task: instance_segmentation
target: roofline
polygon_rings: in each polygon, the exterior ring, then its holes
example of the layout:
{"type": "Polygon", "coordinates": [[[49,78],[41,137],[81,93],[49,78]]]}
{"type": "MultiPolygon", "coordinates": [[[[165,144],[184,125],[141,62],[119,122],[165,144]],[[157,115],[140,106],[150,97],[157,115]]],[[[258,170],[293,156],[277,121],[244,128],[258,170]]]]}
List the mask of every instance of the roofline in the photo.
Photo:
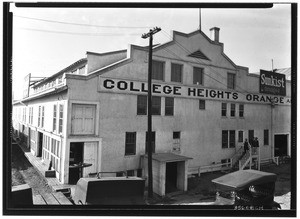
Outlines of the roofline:
{"type": "MultiPolygon", "coordinates": [[[[198,29],[192,32],[188,33],[184,33],[177,31],[173,30],[172,39],[171,41],[165,43],[160,45],[153,49],[153,53],[154,52],[157,50],[161,49],[165,47],[173,44],[176,43],[175,40],[175,35],[179,35],[187,38],[197,34],[199,33],[210,42],[209,43],[216,45],[221,46],[222,50],[221,54],[225,57],[224,58],[228,60],[235,68],[242,67],[235,64],[224,52],[224,44],[220,42],[216,42],[210,39],[205,33],[198,29]]],[[[245,68],[247,68],[246,66],[245,68]]]]}
{"type": "Polygon", "coordinates": [[[72,67],[74,67],[76,65],[81,64],[85,62],[87,62],[87,58],[83,58],[75,62],[63,69],[49,77],[48,77],[45,79],[41,81],[33,86],[32,86],[33,88],[38,86],[62,74],[66,72],[64,71],[66,71],[72,67]]]}
{"type": "Polygon", "coordinates": [[[114,51],[103,53],[99,53],[88,51],[87,50],[86,54],[89,54],[101,56],[114,54],[126,52],[127,51],[125,48],[124,50],[120,50],[114,51]]]}
{"type": "Polygon", "coordinates": [[[64,86],[56,88],[52,88],[51,91],[49,91],[45,93],[38,94],[35,96],[30,96],[26,98],[21,100],[16,100],[14,103],[13,101],[13,105],[20,104],[24,104],[24,102],[26,102],[37,99],[42,98],[46,96],[54,94],[63,92],[63,91],[68,90],[68,86],[66,85],[64,85],[64,86]]]}

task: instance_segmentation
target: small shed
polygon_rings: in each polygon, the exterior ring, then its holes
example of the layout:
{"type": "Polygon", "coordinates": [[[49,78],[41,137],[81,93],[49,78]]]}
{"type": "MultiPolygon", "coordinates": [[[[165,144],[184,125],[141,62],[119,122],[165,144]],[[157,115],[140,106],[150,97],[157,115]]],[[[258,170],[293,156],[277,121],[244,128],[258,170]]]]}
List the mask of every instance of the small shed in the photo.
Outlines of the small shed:
{"type": "MultiPolygon", "coordinates": [[[[161,196],[165,196],[165,194],[177,191],[187,191],[188,167],[188,160],[193,158],[171,153],[153,153],[152,156],[152,162],[153,184],[153,192],[161,196]]],[[[143,172],[145,177],[148,178],[148,154],[143,155],[143,172]]],[[[148,179],[145,184],[148,185],[148,179]]]]}

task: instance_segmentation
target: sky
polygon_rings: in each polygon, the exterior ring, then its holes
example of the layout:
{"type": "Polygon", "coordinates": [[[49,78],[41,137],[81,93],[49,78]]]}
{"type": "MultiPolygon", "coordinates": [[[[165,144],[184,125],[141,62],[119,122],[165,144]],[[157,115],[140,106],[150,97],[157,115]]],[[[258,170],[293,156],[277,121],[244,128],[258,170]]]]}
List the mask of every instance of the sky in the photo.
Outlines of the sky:
{"type": "MultiPolygon", "coordinates": [[[[199,29],[199,9],[163,8],[76,8],[16,8],[13,3],[10,8],[13,13],[13,91],[14,99],[21,99],[24,77],[30,73],[35,77],[47,77],[52,75],[80,59],[85,57],[87,51],[100,53],[118,50],[127,49],[129,44],[133,44],[146,47],[150,41],[141,38],[142,34],[146,33],[153,27],[159,27],[163,30],[154,35],[154,44],[170,42],[173,30],[189,33],[199,29]]],[[[220,27],[220,40],[224,45],[224,53],[237,65],[248,67],[250,73],[259,72],[260,69],[272,70],[272,58],[274,68],[286,68],[291,67],[291,16],[290,4],[274,4],[273,8],[265,9],[201,9],[201,29],[210,38],[210,33],[209,29],[213,27],[220,27]]]]}

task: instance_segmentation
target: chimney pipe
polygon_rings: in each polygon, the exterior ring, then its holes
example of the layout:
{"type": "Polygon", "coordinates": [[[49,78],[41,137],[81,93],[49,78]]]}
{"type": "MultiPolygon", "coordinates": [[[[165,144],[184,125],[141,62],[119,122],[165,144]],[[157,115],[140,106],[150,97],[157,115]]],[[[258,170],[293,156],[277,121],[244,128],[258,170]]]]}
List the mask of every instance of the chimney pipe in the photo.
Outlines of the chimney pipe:
{"type": "Polygon", "coordinates": [[[210,29],[211,33],[211,37],[213,41],[219,43],[219,34],[220,28],[216,27],[214,27],[210,29]]]}

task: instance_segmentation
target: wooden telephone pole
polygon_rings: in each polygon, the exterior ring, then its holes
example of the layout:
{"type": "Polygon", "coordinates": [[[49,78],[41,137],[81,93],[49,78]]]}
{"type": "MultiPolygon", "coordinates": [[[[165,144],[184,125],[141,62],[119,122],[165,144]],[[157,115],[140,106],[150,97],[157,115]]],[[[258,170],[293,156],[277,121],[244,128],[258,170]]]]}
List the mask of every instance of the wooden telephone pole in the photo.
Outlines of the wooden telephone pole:
{"type": "Polygon", "coordinates": [[[147,33],[142,35],[142,38],[145,39],[149,37],[149,48],[148,75],[148,140],[147,144],[148,156],[148,197],[151,198],[153,197],[153,186],[152,165],[152,83],[151,85],[152,79],[152,53],[153,35],[161,30],[161,28],[156,27],[152,29],[147,33]]]}

